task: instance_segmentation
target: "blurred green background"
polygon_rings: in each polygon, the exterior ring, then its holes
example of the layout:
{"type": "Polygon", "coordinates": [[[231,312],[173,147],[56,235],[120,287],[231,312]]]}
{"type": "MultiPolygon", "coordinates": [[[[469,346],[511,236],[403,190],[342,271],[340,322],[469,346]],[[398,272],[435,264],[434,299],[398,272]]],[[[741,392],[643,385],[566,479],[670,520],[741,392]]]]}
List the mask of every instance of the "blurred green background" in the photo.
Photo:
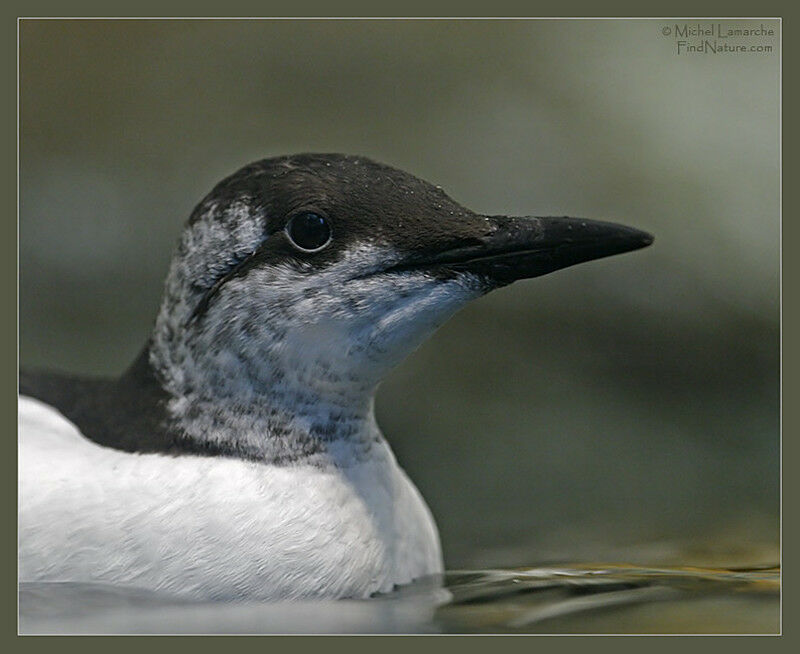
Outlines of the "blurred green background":
{"type": "Polygon", "coordinates": [[[757,40],[774,46],[771,53],[677,55],[675,37],[662,34],[665,21],[23,21],[20,26],[21,168],[19,240],[20,364],[96,374],[119,374],[143,345],[153,320],[172,248],[192,207],[217,181],[250,160],[297,151],[339,151],[368,155],[441,185],[457,200],[479,212],[530,215],[569,215],[628,223],[657,235],[648,250],[579,266],[499,291],[467,307],[394,373],[378,393],[378,418],[399,459],[424,493],[440,525],[448,567],[533,563],[562,558],[664,558],[675,541],[686,551],[737,559],[774,558],[778,539],[779,471],[779,38],[757,40]]]}

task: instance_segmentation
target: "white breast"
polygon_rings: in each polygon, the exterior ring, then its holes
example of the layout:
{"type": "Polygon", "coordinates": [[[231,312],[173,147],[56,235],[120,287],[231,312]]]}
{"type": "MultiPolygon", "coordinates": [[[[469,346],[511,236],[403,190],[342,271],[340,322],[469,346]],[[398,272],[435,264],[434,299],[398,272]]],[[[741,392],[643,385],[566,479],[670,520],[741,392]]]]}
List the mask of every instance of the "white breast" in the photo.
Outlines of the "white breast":
{"type": "Polygon", "coordinates": [[[19,576],[21,581],[70,581],[115,583],[206,598],[239,598],[278,599],[316,597],[365,597],[443,570],[436,526],[418,491],[396,463],[388,447],[380,446],[371,460],[345,469],[323,469],[301,464],[283,467],[229,458],[132,454],[99,446],[83,437],[73,424],[49,406],[23,396],[19,403],[19,576]]]}

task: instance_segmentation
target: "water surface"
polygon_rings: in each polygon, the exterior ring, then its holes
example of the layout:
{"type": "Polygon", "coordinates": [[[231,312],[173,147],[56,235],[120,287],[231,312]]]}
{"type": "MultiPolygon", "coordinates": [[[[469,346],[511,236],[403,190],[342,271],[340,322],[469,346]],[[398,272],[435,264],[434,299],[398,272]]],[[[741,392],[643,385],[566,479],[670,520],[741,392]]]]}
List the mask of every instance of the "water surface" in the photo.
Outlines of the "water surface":
{"type": "Polygon", "coordinates": [[[630,565],[575,564],[524,568],[451,571],[440,578],[427,579],[369,600],[281,602],[198,602],[147,591],[96,584],[58,583],[26,583],[20,585],[20,633],[526,633],[777,633],[779,629],[780,570],[777,566],[767,565],[745,568],[705,568],[685,566],[645,567],[630,565]]]}

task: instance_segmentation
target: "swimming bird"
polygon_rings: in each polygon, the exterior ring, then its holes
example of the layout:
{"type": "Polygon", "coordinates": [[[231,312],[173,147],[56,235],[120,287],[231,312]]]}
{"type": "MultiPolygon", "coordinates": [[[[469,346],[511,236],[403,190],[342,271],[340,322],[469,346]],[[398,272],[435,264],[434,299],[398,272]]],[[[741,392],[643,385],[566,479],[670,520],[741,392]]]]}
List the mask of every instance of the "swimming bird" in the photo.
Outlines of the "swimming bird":
{"type": "Polygon", "coordinates": [[[653,238],[640,230],[609,223],[561,217],[520,218],[477,214],[452,200],[440,187],[364,157],[335,154],[304,154],[265,159],[246,166],[216,185],[192,212],[172,259],[152,333],[136,361],[117,379],[76,378],[48,373],[21,373],[19,415],[19,580],[101,582],[209,599],[362,598],[444,569],[436,523],[419,492],[396,461],[374,418],[374,392],[385,375],[463,305],[499,287],[586,261],[645,247],[653,238]]]}

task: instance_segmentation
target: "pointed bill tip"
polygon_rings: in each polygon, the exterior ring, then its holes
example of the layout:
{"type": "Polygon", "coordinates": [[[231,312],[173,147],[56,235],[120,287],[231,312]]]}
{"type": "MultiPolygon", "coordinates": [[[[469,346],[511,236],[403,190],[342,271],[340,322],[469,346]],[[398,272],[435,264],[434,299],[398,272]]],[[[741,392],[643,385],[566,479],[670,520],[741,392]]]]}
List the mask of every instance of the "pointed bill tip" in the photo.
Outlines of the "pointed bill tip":
{"type": "Polygon", "coordinates": [[[473,267],[502,285],[521,279],[536,277],[577,264],[643,248],[653,243],[654,237],[647,232],[620,224],[578,218],[556,217],[516,218],[496,216],[489,218],[495,227],[493,233],[485,239],[480,256],[465,267],[473,267]]]}

